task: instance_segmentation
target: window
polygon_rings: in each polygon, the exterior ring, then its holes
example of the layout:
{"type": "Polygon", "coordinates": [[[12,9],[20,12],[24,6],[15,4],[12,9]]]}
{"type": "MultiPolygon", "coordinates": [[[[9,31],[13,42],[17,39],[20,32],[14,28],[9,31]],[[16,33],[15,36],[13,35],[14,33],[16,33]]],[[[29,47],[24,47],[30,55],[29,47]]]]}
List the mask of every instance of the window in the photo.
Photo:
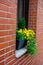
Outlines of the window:
{"type": "MultiPolygon", "coordinates": [[[[18,14],[17,18],[19,19],[24,17],[26,20],[26,25],[27,23],[26,28],[28,25],[28,12],[29,4],[29,0],[18,0],[18,14]]],[[[26,53],[26,49],[24,48],[17,50],[16,53],[16,57],[18,58],[25,53],[26,53]]],[[[19,21],[18,20],[18,22],[19,22],[19,21]]],[[[16,45],[17,45],[17,44],[16,43],[16,45]]]]}
{"type": "Polygon", "coordinates": [[[25,0],[18,0],[18,18],[20,18],[24,17],[25,13],[25,0]]]}
{"type": "Polygon", "coordinates": [[[24,17],[25,17],[27,24],[28,26],[28,21],[27,23],[28,19],[28,15],[29,9],[29,0],[18,0],[18,18],[17,16],[18,19],[24,17]]]}

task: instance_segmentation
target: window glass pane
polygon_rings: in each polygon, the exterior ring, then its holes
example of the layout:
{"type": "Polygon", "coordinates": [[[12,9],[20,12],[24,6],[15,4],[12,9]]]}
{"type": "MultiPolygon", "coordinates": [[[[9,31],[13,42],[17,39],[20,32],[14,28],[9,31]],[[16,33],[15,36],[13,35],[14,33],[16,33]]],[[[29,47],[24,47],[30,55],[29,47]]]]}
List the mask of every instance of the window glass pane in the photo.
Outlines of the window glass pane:
{"type": "Polygon", "coordinates": [[[19,7],[18,14],[19,18],[25,17],[24,16],[25,11],[24,13],[25,7],[24,2],[26,1],[22,0],[19,0],[18,4],[19,2],[19,7]]]}

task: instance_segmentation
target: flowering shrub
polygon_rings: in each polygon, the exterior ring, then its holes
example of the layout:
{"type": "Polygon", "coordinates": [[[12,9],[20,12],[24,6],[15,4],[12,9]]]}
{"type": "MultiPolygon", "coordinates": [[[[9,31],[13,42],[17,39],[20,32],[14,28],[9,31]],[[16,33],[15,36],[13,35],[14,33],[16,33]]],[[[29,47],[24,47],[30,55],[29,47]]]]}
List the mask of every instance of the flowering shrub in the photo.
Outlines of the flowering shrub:
{"type": "Polygon", "coordinates": [[[22,29],[20,29],[16,31],[16,36],[18,40],[24,40],[25,38],[25,36],[22,29]]]}
{"type": "Polygon", "coordinates": [[[34,37],[35,36],[35,32],[32,30],[26,29],[26,27],[23,31],[24,35],[25,33],[25,37],[28,41],[28,38],[34,37]]]}
{"type": "Polygon", "coordinates": [[[21,40],[23,38],[28,40],[30,38],[35,36],[35,32],[33,30],[25,29],[27,28],[23,29],[20,29],[16,31],[17,33],[17,37],[19,40],[19,36],[21,40]]]}
{"type": "Polygon", "coordinates": [[[36,39],[33,37],[29,38],[28,37],[27,43],[26,50],[27,48],[27,53],[29,53],[31,55],[35,55],[37,52],[37,48],[36,39]]]}
{"type": "Polygon", "coordinates": [[[27,52],[31,55],[35,55],[37,52],[37,48],[35,36],[35,32],[32,30],[24,28],[26,29],[23,30],[23,34],[24,33],[27,40],[27,45],[26,46],[27,52]]]}
{"type": "Polygon", "coordinates": [[[26,48],[28,53],[32,55],[36,54],[37,50],[36,40],[35,36],[35,32],[34,31],[30,29],[26,29],[25,26],[26,28],[26,23],[25,18],[23,18],[19,20],[17,28],[19,29],[16,30],[16,34],[17,40],[25,40],[26,38],[26,45],[27,43],[26,48]]]}
{"type": "Polygon", "coordinates": [[[17,29],[16,32],[16,36],[18,40],[25,40],[26,38],[27,42],[26,48],[27,50],[27,54],[28,52],[31,56],[32,55],[36,54],[37,50],[36,40],[35,36],[35,32],[32,30],[24,28],[25,29],[19,28],[21,29],[17,29]]]}

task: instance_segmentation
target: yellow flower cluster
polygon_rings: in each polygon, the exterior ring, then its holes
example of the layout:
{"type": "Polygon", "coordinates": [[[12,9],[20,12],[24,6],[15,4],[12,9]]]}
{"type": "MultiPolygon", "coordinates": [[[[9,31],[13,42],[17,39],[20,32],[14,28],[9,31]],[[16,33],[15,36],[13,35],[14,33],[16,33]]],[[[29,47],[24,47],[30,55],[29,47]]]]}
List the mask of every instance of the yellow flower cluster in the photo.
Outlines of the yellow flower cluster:
{"type": "Polygon", "coordinates": [[[23,33],[23,30],[21,29],[17,31],[20,33],[23,33]]]}
{"type": "Polygon", "coordinates": [[[25,28],[23,31],[23,33],[27,36],[29,36],[29,33],[27,29],[25,28]]]}
{"type": "Polygon", "coordinates": [[[32,30],[26,29],[26,27],[23,31],[23,32],[27,37],[31,35],[33,38],[35,36],[35,32],[32,30]]]}
{"type": "Polygon", "coordinates": [[[30,37],[30,36],[34,37],[35,36],[35,32],[32,30],[28,29],[24,28],[26,29],[20,29],[19,28],[18,33],[22,33],[25,34],[26,38],[30,37]]]}

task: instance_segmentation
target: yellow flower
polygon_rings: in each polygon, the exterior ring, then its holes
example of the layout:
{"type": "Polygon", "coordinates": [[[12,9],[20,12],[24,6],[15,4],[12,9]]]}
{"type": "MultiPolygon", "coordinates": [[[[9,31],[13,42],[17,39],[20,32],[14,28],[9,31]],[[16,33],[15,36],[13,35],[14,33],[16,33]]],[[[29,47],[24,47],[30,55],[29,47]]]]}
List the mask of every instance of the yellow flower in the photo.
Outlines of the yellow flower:
{"type": "Polygon", "coordinates": [[[23,28],[23,30],[24,35],[27,31],[26,27],[24,30],[23,28]]]}
{"type": "Polygon", "coordinates": [[[32,30],[28,30],[29,34],[34,37],[35,36],[35,32],[32,30]]]}
{"type": "Polygon", "coordinates": [[[23,33],[22,29],[21,29],[17,31],[20,33],[23,33]]]}
{"type": "Polygon", "coordinates": [[[28,29],[24,28],[26,29],[20,29],[19,28],[18,33],[21,33],[25,35],[25,38],[28,38],[26,39],[31,38],[31,36],[34,37],[35,36],[35,32],[32,30],[28,29]]]}
{"type": "Polygon", "coordinates": [[[33,30],[29,30],[28,29],[29,33],[35,34],[33,30]]]}
{"type": "Polygon", "coordinates": [[[26,36],[28,37],[29,35],[27,32],[26,36]]]}

